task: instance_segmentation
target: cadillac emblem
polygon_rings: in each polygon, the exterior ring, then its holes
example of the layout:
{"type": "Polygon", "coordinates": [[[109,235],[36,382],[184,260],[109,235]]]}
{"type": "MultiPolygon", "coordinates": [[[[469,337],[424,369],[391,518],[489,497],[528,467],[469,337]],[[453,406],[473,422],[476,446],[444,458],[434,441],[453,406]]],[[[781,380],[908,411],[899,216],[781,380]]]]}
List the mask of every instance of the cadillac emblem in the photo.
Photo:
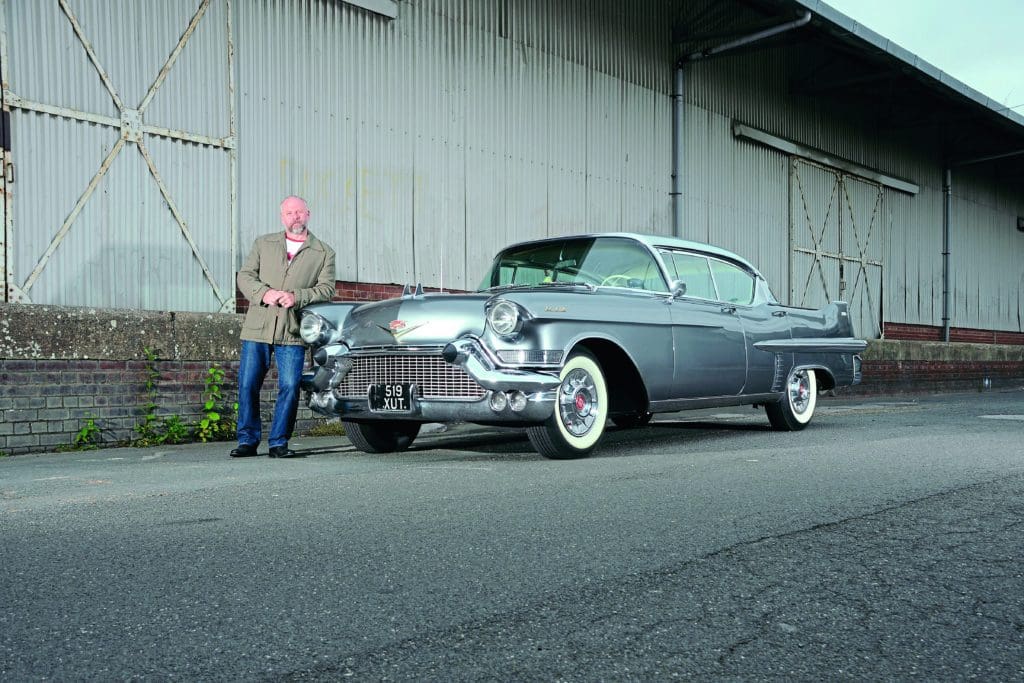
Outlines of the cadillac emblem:
{"type": "Polygon", "coordinates": [[[376,324],[379,328],[392,335],[396,341],[400,341],[400,338],[427,323],[422,323],[410,326],[406,321],[396,319],[389,322],[387,326],[377,323],[376,324]]]}

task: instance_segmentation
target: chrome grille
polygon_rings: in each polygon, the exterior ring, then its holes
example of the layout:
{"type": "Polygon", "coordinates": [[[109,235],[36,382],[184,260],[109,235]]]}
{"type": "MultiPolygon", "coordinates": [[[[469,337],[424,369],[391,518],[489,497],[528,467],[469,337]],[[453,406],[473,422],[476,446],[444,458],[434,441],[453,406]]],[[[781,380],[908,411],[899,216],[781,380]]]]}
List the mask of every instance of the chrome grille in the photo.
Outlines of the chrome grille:
{"type": "Polygon", "coordinates": [[[354,365],[336,389],[336,395],[341,398],[366,398],[369,385],[381,383],[415,383],[417,387],[417,396],[421,398],[480,399],[486,394],[485,389],[475,382],[462,367],[451,364],[434,354],[403,354],[399,355],[379,355],[349,356],[354,365]]]}

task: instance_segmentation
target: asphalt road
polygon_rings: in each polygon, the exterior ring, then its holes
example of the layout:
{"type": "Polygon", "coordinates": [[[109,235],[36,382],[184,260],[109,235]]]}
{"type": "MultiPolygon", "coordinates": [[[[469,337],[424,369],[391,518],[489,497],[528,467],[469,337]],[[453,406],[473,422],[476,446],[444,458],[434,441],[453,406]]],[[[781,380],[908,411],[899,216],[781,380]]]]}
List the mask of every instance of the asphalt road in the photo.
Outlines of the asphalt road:
{"type": "Polygon", "coordinates": [[[1024,390],[932,397],[822,401],[814,423],[803,433],[771,433],[763,413],[747,408],[675,414],[639,430],[611,432],[597,456],[578,461],[547,461],[535,455],[519,432],[462,427],[422,437],[409,453],[374,457],[357,453],[342,440],[300,438],[292,443],[307,458],[229,460],[224,444],[0,458],[0,681],[60,680],[669,680],[1024,680],[1024,390]]]}

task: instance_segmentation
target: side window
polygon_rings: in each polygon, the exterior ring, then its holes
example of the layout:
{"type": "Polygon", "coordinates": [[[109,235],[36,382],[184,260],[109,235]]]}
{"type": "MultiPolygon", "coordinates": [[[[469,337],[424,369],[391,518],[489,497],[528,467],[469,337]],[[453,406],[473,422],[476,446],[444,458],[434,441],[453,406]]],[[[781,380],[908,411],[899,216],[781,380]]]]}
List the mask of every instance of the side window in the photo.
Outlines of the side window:
{"type": "Polygon", "coordinates": [[[714,259],[710,259],[711,268],[721,301],[744,305],[748,305],[754,300],[755,280],[753,276],[735,265],[714,259]]]}
{"type": "Polygon", "coordinates": [[[648,250],[631,240],[616,238],[597,238],[581,266],[581,270],[590,273],[596,284],[607,286],[663,292],[668,292],[667,286],[654,259],[648,250]]]}
{"type": "Polygon", "coordinates": [[[673,271],[673,277],[686,284],[686,296],[713,300],[717,298],[714,285],[709,268],[707,258],[691,254],[676,252],[665,254],[667,264],[673,271]]]}

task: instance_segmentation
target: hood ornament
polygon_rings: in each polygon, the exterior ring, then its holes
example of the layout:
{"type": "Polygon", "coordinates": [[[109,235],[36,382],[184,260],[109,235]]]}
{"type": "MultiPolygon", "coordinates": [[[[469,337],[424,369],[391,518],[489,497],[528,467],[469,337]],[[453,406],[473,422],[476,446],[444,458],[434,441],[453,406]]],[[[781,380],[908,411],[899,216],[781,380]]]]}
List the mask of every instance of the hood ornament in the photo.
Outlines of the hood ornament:
{"type": "Polygon", "coordinates": [[[379,328],[391,335],[396,341],[400,341],[402,337],[426,324],[426,322],[413,325],[409,325],[406,321],[396,319],[391,321],[386,325],[378,323],[373,323],[379,328]]]}

